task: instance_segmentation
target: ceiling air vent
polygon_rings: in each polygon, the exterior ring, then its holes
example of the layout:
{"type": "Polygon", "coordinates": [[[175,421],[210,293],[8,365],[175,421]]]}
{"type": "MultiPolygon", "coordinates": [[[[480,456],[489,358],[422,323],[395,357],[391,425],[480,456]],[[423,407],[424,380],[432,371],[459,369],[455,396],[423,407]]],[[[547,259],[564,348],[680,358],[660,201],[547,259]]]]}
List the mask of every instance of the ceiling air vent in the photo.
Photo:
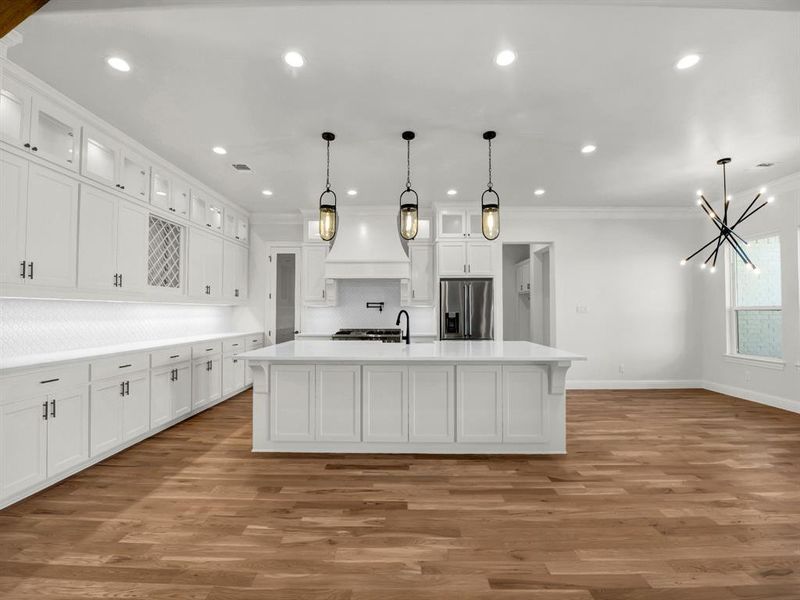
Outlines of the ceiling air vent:
{"type": "Polygon", "coordinates": [[[241,163],[236,163],[232,165],[233,167],[236,171],[245,172],[251,172],[252,170],[247,164],[241,163]]]}
{"type": "Polygon", "coordinates": [[[775,163],[769,162],[761,162],[763,163],[759,163],[756,165],[757,167],[766,168],[774,166],[775,163]]]}

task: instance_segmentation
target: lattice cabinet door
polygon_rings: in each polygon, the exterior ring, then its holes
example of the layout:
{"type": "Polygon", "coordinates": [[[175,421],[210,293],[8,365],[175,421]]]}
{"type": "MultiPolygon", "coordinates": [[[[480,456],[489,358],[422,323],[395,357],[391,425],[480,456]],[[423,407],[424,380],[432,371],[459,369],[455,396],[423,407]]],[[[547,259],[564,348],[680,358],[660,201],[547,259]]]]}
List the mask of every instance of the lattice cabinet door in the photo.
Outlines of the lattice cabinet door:
{"type": "Polygon", "coordinates": [[[185,227],[153,215],[149,216],[148,285],[166,291],[170,290],[176,293],[181,293],[183,289],[183,255],[185,227]]]}

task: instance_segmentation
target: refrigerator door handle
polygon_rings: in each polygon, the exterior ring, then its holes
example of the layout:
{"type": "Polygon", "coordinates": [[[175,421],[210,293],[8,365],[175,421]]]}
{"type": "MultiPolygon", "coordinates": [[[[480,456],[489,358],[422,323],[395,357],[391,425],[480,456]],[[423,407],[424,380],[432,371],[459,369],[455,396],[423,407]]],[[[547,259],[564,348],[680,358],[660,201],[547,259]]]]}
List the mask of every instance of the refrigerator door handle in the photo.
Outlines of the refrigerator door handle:
{"type": "Polygon", "coordinates": [[[470,290],[470,286],[467,282],[464,285],[464,301],[465,305],[464,312],[464,337],[469,338],[471,334],[471,315],[470,296],[469,294],[470,290]]]}

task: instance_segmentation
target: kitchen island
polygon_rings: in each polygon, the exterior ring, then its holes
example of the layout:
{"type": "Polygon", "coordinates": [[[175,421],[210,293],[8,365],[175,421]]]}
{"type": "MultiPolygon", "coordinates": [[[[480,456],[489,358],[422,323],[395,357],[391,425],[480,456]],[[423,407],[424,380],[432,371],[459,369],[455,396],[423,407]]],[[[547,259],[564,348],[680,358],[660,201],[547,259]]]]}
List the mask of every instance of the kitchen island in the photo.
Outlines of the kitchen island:
{"type": "Polygon", "coordinates": [[[479,454],[541,454],[566,452],[565,374],[573,361],[586,359],[573,353],[527,342],[451,341],[411,344],[347,341],[291,341],[238,355],[252,368],[254,384],[253,399],[253,452],[333,452],[479,454]]]}

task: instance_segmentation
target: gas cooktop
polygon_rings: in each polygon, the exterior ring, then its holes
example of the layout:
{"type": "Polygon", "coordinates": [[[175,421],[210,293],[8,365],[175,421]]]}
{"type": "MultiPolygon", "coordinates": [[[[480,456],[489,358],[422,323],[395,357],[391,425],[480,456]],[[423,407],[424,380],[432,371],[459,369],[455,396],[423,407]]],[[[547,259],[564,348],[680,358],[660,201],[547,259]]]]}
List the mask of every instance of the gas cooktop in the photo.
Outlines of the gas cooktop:
{"type": "Polygon", "coordinates": [[[401,328],[391,329],[341,329],[332,336],[331,340],[348,340],[371,341],[379,341],[391,343],[397,343],[401,342],[401,328]]]}

